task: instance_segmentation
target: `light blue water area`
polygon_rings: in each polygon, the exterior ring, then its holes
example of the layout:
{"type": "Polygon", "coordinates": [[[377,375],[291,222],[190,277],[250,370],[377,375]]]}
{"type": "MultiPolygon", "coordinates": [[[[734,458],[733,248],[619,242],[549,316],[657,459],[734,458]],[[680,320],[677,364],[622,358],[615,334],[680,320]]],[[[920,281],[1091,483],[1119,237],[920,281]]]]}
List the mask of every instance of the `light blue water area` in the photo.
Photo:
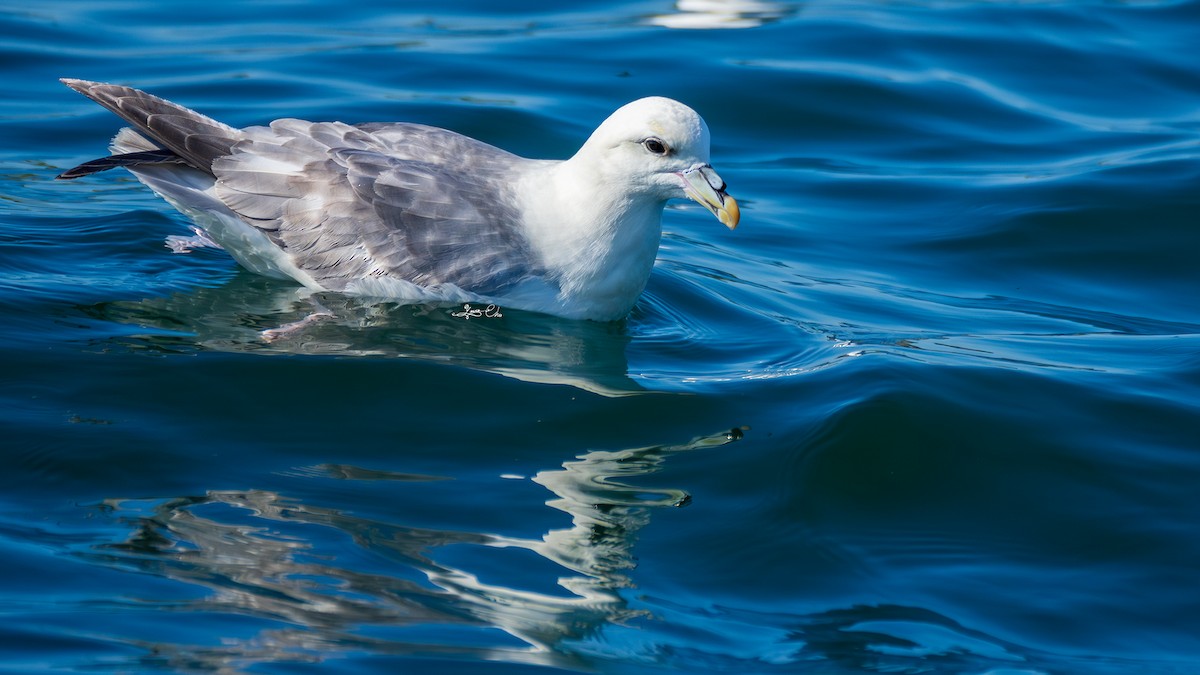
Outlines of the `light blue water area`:
{"type": "Polygon", "coordinates": [[[0,669],[9,672],[682,672],[1189,673],[1200,658],[1200,82],[1198,2],[676,2],[572,3],[58,2],[0,4],[0,433],[0,669]],[[667,209],[660,255],[645,294],[623,322],[573,322],[505,308],[500,318],[456,316],[456,307],[375,304],[322,294],[329,316],[277,337],[268,331],[307,320],[314,305],[293,285],[244,273],[219,250],[172,254],[163,239],[188,233],[186,220],[121,171],[56,183],[56,173],[104,153],[119,120],[56,82],[65,76],[136,85],[237,126],[288,116],[350,122],[411,121],[447,127],[530,157],[567,158],[615,107],[646,94],[673,96],[701,112],[713,132],[712,162],[742,205],[742,226],[731,233],[691,202],[667,209]]]}

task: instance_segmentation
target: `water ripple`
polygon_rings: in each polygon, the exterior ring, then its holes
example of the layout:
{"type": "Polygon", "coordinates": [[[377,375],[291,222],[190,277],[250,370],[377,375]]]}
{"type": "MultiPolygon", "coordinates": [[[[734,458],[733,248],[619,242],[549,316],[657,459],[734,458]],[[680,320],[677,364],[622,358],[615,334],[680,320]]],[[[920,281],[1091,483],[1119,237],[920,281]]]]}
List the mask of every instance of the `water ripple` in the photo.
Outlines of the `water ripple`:
{"type": "Polygon", "coordinates": [[[67,0],[0,10],[7,97],[0,103],[0,412],[6,446],[0,506],[0,599],[12,620],[0,629],[0,658],[13,669],[160,671],[295,669],[598,672],[1191,672],[1200,648],[1195,582],[1200,380],[1196,206],[1200,158],[1195,2],[710,2],[457,3],[452,7],[191,0],[167,4],[67,0]],[[405,120],[445,126],[531,157],[567,158],[616,105],[649,94],[674,96],[702,112],[713,134],[712,160],[743,207],[743,225],[731,233],[690,204],[667,208],[662,251],[642,300],[623,323],[571,322],[504,309],[502,317],[464,319],[461,307],[361,303],[243,274],[220,252],[170,253],[163,240],[188,224],[128,176],[55,182],[59,170],[98,155],[121,122],[58,84],[64,75],[141,85],[239,126],[286,116],[354,122],[405,120]]]}

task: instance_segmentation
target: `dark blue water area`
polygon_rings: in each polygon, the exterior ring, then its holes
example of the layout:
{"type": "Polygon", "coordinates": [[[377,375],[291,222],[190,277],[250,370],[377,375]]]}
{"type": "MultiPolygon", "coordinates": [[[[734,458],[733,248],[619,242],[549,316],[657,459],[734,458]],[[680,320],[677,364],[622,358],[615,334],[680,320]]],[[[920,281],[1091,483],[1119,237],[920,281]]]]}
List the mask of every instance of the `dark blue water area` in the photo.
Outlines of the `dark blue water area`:
{"type": "Polygon", "coordinates": [[[678,672],[921,673],[1192,673],[1200,656],[1200,407],[1200,7],[1196,2],[697,2],[549,3],[0,2],[0,397],[0,672],[377,673],[678,672]],[[464,315],[460,306],[408,306],[317,294],[239,270],[221,250],[173,254],[163,240],[188,233],[188,221],[123,172],[55,182],[56,173],[103,153],[120,121],[56,82],[62,76],[136,85],[238,126],[289,116],[350,122],[412,121],[448,127],[530,157],[565,158],[618,105],[648,94],[672,96],[699,110],[713,132],[712,162],[742,205],[742,225],[731,233],[692,203],[668,207],[660,256],[644,296],[623,322],[579,322],[502,308],[500,317],[464,315]]]}

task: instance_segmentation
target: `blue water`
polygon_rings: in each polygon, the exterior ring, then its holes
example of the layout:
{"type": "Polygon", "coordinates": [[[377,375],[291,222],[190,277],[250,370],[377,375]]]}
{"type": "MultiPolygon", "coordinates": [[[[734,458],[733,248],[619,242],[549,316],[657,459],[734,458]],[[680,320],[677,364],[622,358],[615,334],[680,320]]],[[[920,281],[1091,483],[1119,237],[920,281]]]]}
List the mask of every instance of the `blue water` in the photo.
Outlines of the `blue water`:
{"type": "Polygon", "coordinates": [[[5,672],[436,673],[1191,673],[1200,658],[1200,2],[491,2],[399,3],[62,0],[0,3],[0,490],[0,670],[5,672]],[[531,157],[567,157],[616,106],[650,93],[675,97],[700,111],[713,131],[713,163],[743,206],[742,226],[732,233],[691,203],[667,209],[662,249],[647,291],[626,321],[602,325],[505,310],[503,318],[460,318],[453,307],[372,305],[331,296],[320,299],[335,317],[269,341],[261,333],[303,319],[312,309],[292,285],[243,273],[220,250],[175,254],[162,245],[188,223],[125,173],[55,183],[57,172],[102,153],[119,120],[56,82],[66,76],[136,85],[238,126],[286,116],[354,122],[410,120],[448,127],[531,157]]]}

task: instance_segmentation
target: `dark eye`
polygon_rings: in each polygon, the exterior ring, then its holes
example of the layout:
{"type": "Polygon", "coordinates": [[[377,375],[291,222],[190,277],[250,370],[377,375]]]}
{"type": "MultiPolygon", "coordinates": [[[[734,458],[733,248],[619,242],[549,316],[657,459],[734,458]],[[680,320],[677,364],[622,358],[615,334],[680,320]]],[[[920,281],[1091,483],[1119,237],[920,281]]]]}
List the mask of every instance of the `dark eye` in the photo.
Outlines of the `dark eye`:
{"type": "Polygon", "coordinates": [[[661,140],[656,138],[647,138],[642,143],[647,150],[653,154],[660,155],[665,155],[669,154],[670,150],[669,146],[661,140]]]}

